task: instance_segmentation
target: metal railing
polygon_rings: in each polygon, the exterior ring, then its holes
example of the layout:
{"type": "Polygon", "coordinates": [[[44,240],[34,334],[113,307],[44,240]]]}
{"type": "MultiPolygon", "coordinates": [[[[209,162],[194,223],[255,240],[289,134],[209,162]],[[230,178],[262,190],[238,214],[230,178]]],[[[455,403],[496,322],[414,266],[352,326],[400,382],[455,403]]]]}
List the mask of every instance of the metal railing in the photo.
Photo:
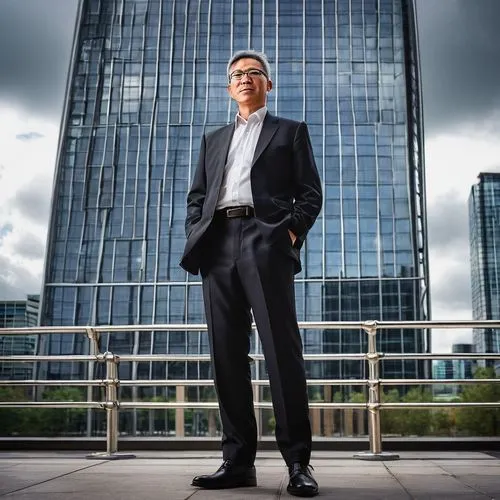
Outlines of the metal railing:
{"type": "MultiPolygon", "coordinates": [[[[0,335],[86,334],[91,344],[90,355],[46,355],[0,356],[0,362],[90,362],[104,363],[106,367],[105,379],[71,380],[0,380],[0,386],[105,386],[105,401],[26,401],[0,402],[0,408],[73,408],[104,409],[107,415],[106,434],[106,452],[93,454],[89,458],[110,459],[131,458],[135,455],[118,453],[118,417],[120,409],[218,409],[218,402],[189,402],[179,398],[174,402],[144,402],[140,401],[120,402],[117,390],[119,386],[171,386],[181,387],[214,385],[212,380],[119,380],[119,362],[172,361],[210,361],[209,355],[119,355],[109,352],[99,353],[99,339],[102,334],[161,331],[206,331],[206,324],[179,324],[157,325],[90,326],[17,328],[0,329],[0,335]]],[[[360,385],[368,388],[368,397],[365,403],[309,402],[310,409],[349,409],[366,410],[368,417],[369,451],[355,454],[356,459],[381,460],[398,459],[398,455],[382,451],[380,409],[422,409],[452,407],[471,408],[500,408],[500,401],[480,402],[438,402],[398,403],[381,401],[381,386],[407,385],[500,383],[500,379],[392,379],[380,378],[380,361],[385,360],[428,360],[437,359],[500,360],[500,353],[382,353],[377,351],[376,342],[377,331],[381,329],[413,329],[500,328],[500,321],[468,321],[396,321],[336,322],[299,322],[299,328],[308,329],[337,330],[341,329],[362,330],[368,335],[367,352],[356,354],[304,354],[304,360],[330,361],[335,360],[365,360],[368,364],[368,379],[311,379],[306,382],[310,385],[360,385]]],[[[258,400],[258,391],[254,391],[254,408],[272,409],[272,403],[258,400]]],[[[268,385],[268,380],[251,380],[254,387],[268,385]]],[[[251,354],[252,359],[257,363],[264,360],[263,354],[251,354]]]]}

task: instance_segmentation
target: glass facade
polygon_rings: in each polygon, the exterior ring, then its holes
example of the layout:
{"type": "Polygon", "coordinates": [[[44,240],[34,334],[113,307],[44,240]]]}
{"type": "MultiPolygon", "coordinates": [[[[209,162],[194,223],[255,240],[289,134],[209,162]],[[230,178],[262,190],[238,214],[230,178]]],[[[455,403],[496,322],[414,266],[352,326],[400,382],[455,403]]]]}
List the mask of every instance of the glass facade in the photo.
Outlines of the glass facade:
{"type": "MultiPolygon", "coordinates": [[[[473,319],[482,320],[500,320],[500,173],[481,173],[477,184],[473,185],[469,198],[469,225],[472,293],[473,319]]],[[[500,353],[500,331],[496,329],[473,329],[473,341],[477,352],[492,353],[500,353]]]]}
{"type": "MultiPolygon", "coordinates": [[[[473,378],[473,374],[475,370],[477,362],[476,360],[460,359],[458,360],[453,360],[453,368],[454,378],[473,378]]],[[[452,353],[475,353],[475,348],[474,344],[452,344],[452,353]]]]}
{"type": "MultiPolygon", "coordinates": [[[[39,299],[39,295],[29,295],[26,301],[0,301],[0,328],[19,328],[37,325],[39,299]]],[[[0,335],[0,356],[25,355],[34,355],[35,351],[37,336],[33,335],[20,336],[8,335],[0,335]]],[[[5,380],[10,380],[33,379],[33,367],[31,363],[22,363],[0,362],[0,379],[5,380]]]]}
{"type": "MultiPolygon", "coordinates": [[[[45,325],[204,323],[200,278],[187,275],[178,265],[185,241],[184,230],[186,195],[193,175],[202,134],[233,121],[236,110],[227,94],[226,64],[233,51],[249,48],[265,51],[270,60],[274,87],[267,104],[271,113],[307,122],[325,195],[324,207],[302,250],[303,270],[296,278],[298,320],[419,320],[428,317],[426,232],[418,55],[413,0],[406,0],[86,0],[81,2],[56,173],[43,294],[41,322],[45,325]]],[[[155,332],[117,335],[102,339],[102,349],[120,353],[209,353],[205,332],[155,332]]],[[[364,332],[303,330],[305,353],[361,352],[366,348],[364,332]]],[[[121,375],[142,378],[209,378],[207,363],[169,362],[120,366],[121,375]]],[[[390,330],[380,333],[380,350],[388,352],[423,352],[429,347],[425,332],[390,330]]],[[[357,362],[307,362],[308,377],[366,377],[365,364],[357,362]]],[[[58,353],[80,352],[86,348],[87,340],[54,335],[41,341],[41,352],[58,353]]],[[[423,374],[419,361],[394,361],[383,364],[384,377],[416,377],[423,374]]],[[[74,367],[45,366],[47,377],[72,377],[74,367]]]]}

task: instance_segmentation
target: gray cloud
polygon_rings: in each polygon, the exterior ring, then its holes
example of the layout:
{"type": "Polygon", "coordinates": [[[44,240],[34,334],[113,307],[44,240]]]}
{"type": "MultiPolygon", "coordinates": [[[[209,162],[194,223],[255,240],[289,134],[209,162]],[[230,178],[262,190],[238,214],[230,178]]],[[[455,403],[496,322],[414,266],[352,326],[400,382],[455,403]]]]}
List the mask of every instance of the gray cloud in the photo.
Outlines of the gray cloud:
{"type": "Polygon", "coordinates": [[[496,0],[448,0],[444,1],[428,0],[417,0],[421,54],[425,121],[427,133],[433,134],[445,129],[464,126],[469,122],[486,121],[493,111],[500,109],[500,64],[500,31],[497,26],[500,15],[500,2],[496,0]]]}
{"type": "Polygon", "coordinates": [[[24,234],[22,239],[17,241],[14,245],[13,249],[16,253],[16,255],[22,257],[32,260],[43,259],[45,252],[45,244],[36,236],[32,234],[24,234]]]}
{"type": "Polygon", "coordinates": [[[21,141],[26,142],[38,139],[44,137],[44,135],[39,133],[40,132],[31,131],[33,132],[28,132],[21,134],[16,135],[16,139],[20,140],[21,141]]]}
{"type": "Polygon", "coordinates": [[[16,264],[7,257],[0,254],[0,300],[19,300],[26,299],[26,295],[32,293],[36,294],[40,293],[41,285],[41,281],[40,277],[36,276],[31,273],[23,266],[16,264]]]}
{"type": "Polygon", "coordinates": [[[463,311],[470,314],[472,301],[471,296],[471,286],[470,267],[469,262],[449,261],[447,267],[447,273],[445,277],[437,281],[432,284],[431,292],[433,300],[433,306],[448,310],[463,311]]]}
{"type": "Polygon", "coordinates": [[[430,270],[431,278],[441,271],[433,266],[446,266],[446,274],[438,280],[431,280],[431,287],[432,307],[437,309],[463,311],[469,314],[471,307],[471,286],[469,244],[468,208],[467,203],[455,191],[449,191],[436,200],[429,206],[428,221],[428,237],[431,245],[430,260],[430,270]]]}
{"type": "Polygon", "coordinates": [[[468,208],[467,204],[459,194],[453,190],[441,196],[428,206],[428,238],[434,251],[440,253],[446,252],[454,254],[458,251],[463,252],[463,247],[468,248],[469,243],[468,222],[468,208]]]}
{"type": "MultiPolygon", "coordinates": [[[[500,33],[497,25],[500,18],[500,2],[496,0],[417,0],[420,40],[426,130],[428,135],[461,126],[472,121],[485,121],[493,109],[500,109],[500,68],[499,61],[500,33]]],[[[78,0],[48,0],[28,2],[24,0],[1,0],[0,5],[0,99],[38,115],[48,115],[55,120],[59,119],[74,27],[74,21],[78,0]]]]}
{"type": "Polygon", "coordinates": [[[48,117],[58,121],[60,116],[74,28],[74,22],[78,0],[45,0],[41,1],[13,0],[0,0],[0,100],[22,109],[31,114],[48,117]]]}
{"type": "Polygon", "coordinates": [[[17,192],[12,200],[11,206],[19,211],[25,217],[39,224],[46,225],[49,217],[51,196],[51,179],[47,176],[37,176],[32,179],[17,192]]]}

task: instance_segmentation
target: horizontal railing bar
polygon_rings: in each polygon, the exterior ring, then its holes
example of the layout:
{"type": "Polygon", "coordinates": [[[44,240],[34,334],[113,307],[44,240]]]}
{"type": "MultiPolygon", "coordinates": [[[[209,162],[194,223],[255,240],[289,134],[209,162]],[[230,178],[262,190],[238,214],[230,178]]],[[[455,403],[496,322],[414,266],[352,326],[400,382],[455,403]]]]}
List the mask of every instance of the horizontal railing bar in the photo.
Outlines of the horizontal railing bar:
{"type": "Polygon", "coordinates": [[[435,328],[439,329],[472,328],[500,328],[500,320],[430,320],[428,321],[375,321],[377,330],[380,329],[397,329],[401,328],[410,329],[422,329],[435,328]]]}
{"type": "MultiPolygon", "coordinates": [[[[120,402],[119,407],[122,409],[213,409],[215,410],[219,408],[218,403],[214,401],[212,402],[120,402]]],[[[271,403],[262,403],[255,403],[255,407],[266,408],[273,408],[271,403]]]]}
{"type": "MultiPolygon", "coordinates": [[[[189,380],[185,379],[157,380],[131,380],[109,381],[105,379],[71,380],[60,380],[26,379],[24,380],[0,380],[0,386],[32,386],[36,385],[57,386],[105,386],[107,383],[112,382],[122,386],[155,387],[172,386],[213,386],[213,379],[199,379],[189,380]]],[[[417,385],[430,385],[451,384],[455,385],[470,384],[489,384],[500,383],[500,379],[478,378],[480,379],[379,379],[374,381],[386,386],[417,385]]],[[[313,386],[349,386],[361,385],[366,386],[370,381],[367,379],[308,379],[307,384],[313,386]]],[[[269,379],[262,380],[252,380],[251,383],[257,386],[269,386],[269,379]]]]}
{"type": "MultiPolygon", "coordinates": [[[[464,359],[469,360],[478,359],[500,359],[500,353],[486,353],[482,354],[454,353],[379,353],[379,357],[382,362],[386,359],[408,360],[427,359],[464,359]]],[[[105,361],[105,353],[98,355],[50,355],[0,356],[0,362],[39,362],[43,361],[76,362],[96,361],[101,362],[105,361]]],[[[202,355],[174,354],[140,355],[116,354],[120,361],[125,362],[152,362],[165,361],[210,362],[210,355],[202,355]]],[[[366,360],[367,355],[361,353],[357,354],[349,353],[326,353],[322,354],[303,354],[305,360],[325,361],[346,360],[366,360]]],[[[250,358],[256,361],[262,361],[265,359],[263,354],[251,354],[250,358]]]]}
{"type": "Polygon", "coordinates": [[[429,402],[407,403],[379,403],[379,407],[382,409],[423,409],[447,407],[470,408],[478,408],[482,407],[487,408],[500,408],[500,401],[498,402],[429,402]]]}
{"type": "MultiPolygon", "coordinates": [[[[472,402],[468,403],[460,402],[428,402],[406,403],[379,403],[375,405],[368,403],[337,403],[315,402],[308,403],[310,408],[327,409],[364,409],[376,406],[382,409],[426,409],[451,407],[460,408],[500,408],[500,401],[498,402],[472,402]]],[[[218,402],[122,402],[117,405],[122,409],[218,409],[218,402]]],[[[106,403],[94,402],[43,402],[37,401],[33,402],[24,401],[20,402],[0,402],[0,408],[27,408],[31,407],[46,408],[90,408],[101,409],[105,407],[106,403]]],[[[254,408],[272,409],[272,402],[254,402],[254,408]]]]}
{"type": "Polygon", "coordinates": [[[480,379],[379,379],[378,382],[384,385],[418,385],[437,384],[435,385],[444,384],[457,384],[496,383],[500,383],[500,378],[496,379],[478,378],[480,379]]]}
{"type": "MultiPolygon", "coordinates": [[[[215,409],[219,409],[218,402],[121,402],[119,405],[120,409],[215,409]]],[[[316,402],[312,403],[309,403],[309,408],[322,408],[327,409],[331,408],[346,409],[358,409],[365,410],[369,406],[365,403],[323,403],[316,402]]],[[[272,409],[273,407],[271,402],[254,402],[254,408],[272,409]]]]}
{"type": "Polygon", "coordinates": [[[118,354],[119,360],[122,362],[148,362],[169,361],[173,361],[210,362],[210,357],[208,354],[204,355],[184,355],[176,354],[168,355],[170,354],[147,355],[131,355],[127,354],[121,355],[118,354]]]}
{"type": "MultiPolygon", "coordinates": [[[[213,385],[213,379],[186,380],[177,379],[179,380],[120,380],[120,386],[199,386],[204,386],[213,385]]],[[[308,379],[306,384],[311,385],[366,385],[369,381],[366,379],[348,379],[344,380],[340,379],[308,379]]],[[[263,380],[252,380],[251,383],[257,386],[269,386],[269,380],[265,379],[263,380]]],[[[1,380],[0,385],[2,385],[1,380]]]]}
{"type": "Polygon", "coordinates": [[[101,356],[83,355],[24,355],[26,356],[18,355],[14,355],[10,356],[0,356],[0,362],[30,362],[51,361],[74,362],[99,361],[104,361],[104,358],[101,356]]]}
{"type": "Polygon", "coordinates": [[[0,335],[34,335],[57,334],[75,334],[84,333],[86,334],[89,329],[93,331],[95,327],[71,326],[47,326],[43,327],[30,327],[8,328],[0,328],[0,335]]]}
{"type": "Polygon", "coordinates": [[[35,385],[58,386],[105,386],[107,382],[105,379],[77,380],[38,380],[40,379],[34,380],[24,379],[26,380],[0,380],[0,386],[31,386],[35,385]]]}
{"type": "MultiPolygon", "coordinates": [[[[470,328],[500,328],[500,321],[496,320],[431,320],[427,321],[382,321],[348,322],[306,321],[299,322],[299,328],[310,329],[330,329],[334,330],[347,329],[364,329],[368,328],[379,329],[420,329],[437,328],[441,329],[470,328]]],[[[207,324],[162,324],[138,325],[62,326],[26,327],[22,328],[6,328],[0,329],[0,335],[28,335],[51,334],[68,334],[96,332],[100,333],[166,331],[207,331],[207,324]]]]}
{"type": "MultiPolygon", "coordinates": [[[[191,355],[169,354],[147,355],[132,355],[126,354],[122,355],[118,354],[120,361],[125,362],[136,362],[159,361],[199,361],[210,362],[210,355],[191,355]]],[[[361,353],[357,354],[348,353],[346,354],[329,354],[304,354],[303,356],[304,360],[318,360],[322,361],[337,360],[366,360],[366,355],[361,353]]],[[[250,358],[255,361],[264,361],[264,354],[249,354],[250,358]]]]}
{"type": "Polygon", "coordinates": [[[464,359],[468,360],[477,359],[500,359],[500,353],[483,353],[481,354],[471,353],[400,353],[379,353],[381,361],[385,359],[395,359],[399,360],[408,359],[412,360],[421,359],[464,359]]]}
{"type": "Polygon", "coordinates": [[[19,402],[14,401],[10,402],[0,402],[0,408],[21,408],[25,407],[52,408],[93,408],[100,409],[104,407],[103,403],[99,402],[91,401],[82,402],[84,401],[74,402],[60,402],[32,401],[34,402],[25,401],[19,402]]]}

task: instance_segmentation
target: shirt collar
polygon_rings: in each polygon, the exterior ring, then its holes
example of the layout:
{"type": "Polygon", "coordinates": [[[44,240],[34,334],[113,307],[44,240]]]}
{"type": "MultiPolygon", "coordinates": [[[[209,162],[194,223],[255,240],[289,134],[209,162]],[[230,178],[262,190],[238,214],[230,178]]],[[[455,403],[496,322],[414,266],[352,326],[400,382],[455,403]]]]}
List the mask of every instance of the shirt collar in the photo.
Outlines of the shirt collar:
{"type": "Polygon", "coordinates": [[[250,115],[247,120],[241,117],[239,113],[236,114],[235,120],[235,124],[236,126],[241,125],[245,125],[251,121],[254,121],[258,123],[263,121],[266,115],[268,110],[267,106],[263,106],[263,107],[259,109],[250,115]]]}

